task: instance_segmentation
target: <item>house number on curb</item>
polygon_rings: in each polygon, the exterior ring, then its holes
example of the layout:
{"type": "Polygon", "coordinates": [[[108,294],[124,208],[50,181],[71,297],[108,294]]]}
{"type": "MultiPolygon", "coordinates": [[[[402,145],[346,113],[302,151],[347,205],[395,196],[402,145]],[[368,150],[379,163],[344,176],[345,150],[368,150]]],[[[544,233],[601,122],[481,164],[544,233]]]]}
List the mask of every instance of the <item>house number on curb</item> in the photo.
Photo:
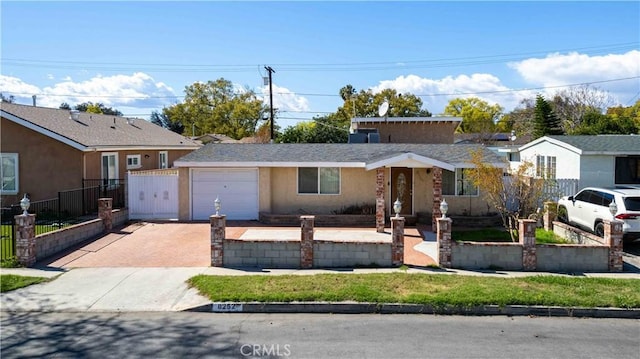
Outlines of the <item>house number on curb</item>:
{"type": "Polygon", "coordinates": [[[243,310],[243,304],[239,304],[219,303],[213,303],[212,308],[212,312],[242,312],[243,310]]]}

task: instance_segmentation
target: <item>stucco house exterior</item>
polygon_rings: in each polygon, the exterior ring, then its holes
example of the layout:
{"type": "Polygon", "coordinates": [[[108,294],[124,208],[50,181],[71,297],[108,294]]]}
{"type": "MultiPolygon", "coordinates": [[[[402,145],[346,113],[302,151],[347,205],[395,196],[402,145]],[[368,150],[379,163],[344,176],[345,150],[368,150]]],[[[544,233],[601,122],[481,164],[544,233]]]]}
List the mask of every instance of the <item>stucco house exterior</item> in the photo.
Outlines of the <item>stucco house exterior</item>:
{"type": "Polygon", "coordinates": [[[2,102],[0,106],[1,121],[0,154],[2,161],[2,186],[1,197],[3,206],[18,203],[24,192],[28,193],[32,201],[55,198],[58,191],[82,188],[84,180],[100,180],[110,182],[124,178],[127,171],[167,168],[172,167],[174,161],[201,146],[197,142],[163,128],[143,119],[136,119],[107,115],[15,104],[2,102]]]}
{"type": "Polygon", "coordinates": [[[524,161],[528,161],[535,165],[535,176],[558,180],[569,179],[577,179],[578,189],[589,186],[608,187],[627,185],[640,186],[640,135],[592,135],[590,136],[544,136],[519,147],[515,148],[507,148],[500,150],[510,155],[512,167],[517,167],[524,161]]]}
{"type": "Polygon", "coordinates": [[[382,143],[302,144],[215,144],[211,143],[177,160],[174,164],[180,171],[179,196],[180,200],[179,215],[181,220],[206,220],[213,212],[214,199],[218,198],[228,219],[259,219],[262,213],[291,214],[331,214],[349,206],[369,205],[375,207],[377,226],[384,225],[384,219],[393,214],[393,203],[398,199],[402,204],[401,215],[413,218],[422,212],[431,217],[440,215],[439,205],[442,198],[447,200],[450,214],[482,215],[487,213],[487,205],[478,192],[465,178],[465,170],[471,167],[470,159],[472,151],[482,151],[485,162],[500,166],[505,165],[495,154],[481,145],[382,143]]]}

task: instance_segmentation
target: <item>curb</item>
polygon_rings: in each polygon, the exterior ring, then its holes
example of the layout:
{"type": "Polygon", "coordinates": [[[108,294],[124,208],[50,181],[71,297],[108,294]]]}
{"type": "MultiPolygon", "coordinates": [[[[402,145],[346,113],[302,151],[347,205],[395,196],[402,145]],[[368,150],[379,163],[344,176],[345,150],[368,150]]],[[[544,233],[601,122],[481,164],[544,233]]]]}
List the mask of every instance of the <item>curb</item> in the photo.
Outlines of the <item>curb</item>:
{"type": "Polygon", "coordinates": [[[235,313],[314,313],[337,314],[421,314],[444,315],[461,315],[482,316],[495,315],[518,316],[557,317],[593,318],[640,319],[640,309],[608,308],[557,307],[509,305],[505,306],[492,305],[468,307],[456,307],[452,306],[436,307],[429,305],[414,304],[372,303],[334,303],[312,302],[284,303],[279,302],[273,303],[243,302],[234,303],[230,302],[217,302],[184,310],[188,312],[235,313]]]}

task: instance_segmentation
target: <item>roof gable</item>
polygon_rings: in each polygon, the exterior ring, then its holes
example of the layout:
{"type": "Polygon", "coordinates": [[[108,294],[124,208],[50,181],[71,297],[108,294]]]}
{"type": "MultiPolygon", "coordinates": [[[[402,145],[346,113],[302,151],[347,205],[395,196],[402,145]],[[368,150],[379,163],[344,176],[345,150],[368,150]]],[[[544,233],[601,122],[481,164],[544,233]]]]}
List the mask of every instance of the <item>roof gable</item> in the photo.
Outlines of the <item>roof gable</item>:
{"type": "Polygon", "coordinates": [[[71,119],[69,110],[29,106],[6,103],[2,103],[0,109],[2,117],[81,150],[97,149],[140,148],[176,149],[195,149],[199,147],[197,143],[183,136],[163,128],[143,119],[131,119],[119,116],[85,113],[79,113],[78,121],[71,119]]]}
{"type": "Polygon", "coordinates": [[[640,155],[640,136],[636,135],[593,135],[571,136],[563,135],[565,136],[545,136],[537,139],[519,148],[520,151],[533,147],[542,142],[548,142],[569,150],[579,154],[592,155],[640,155]]]}

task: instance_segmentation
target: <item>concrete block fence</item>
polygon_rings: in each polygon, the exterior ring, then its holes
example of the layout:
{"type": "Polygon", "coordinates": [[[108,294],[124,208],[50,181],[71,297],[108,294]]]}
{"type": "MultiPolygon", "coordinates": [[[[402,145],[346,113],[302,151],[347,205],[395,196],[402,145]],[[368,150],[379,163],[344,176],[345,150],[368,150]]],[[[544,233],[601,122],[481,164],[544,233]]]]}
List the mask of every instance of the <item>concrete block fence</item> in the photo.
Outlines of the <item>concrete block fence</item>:
{"type": "Polygon", "coordinates": [[[520,271],[577,272],[619,272],[623,269],[622,246],[622,221],[605,221],[605,234],[603,238],[578,230],[558,222],[553,222],[554,232],[565,238],[573,239],[574,244],[535,244],[535,230],[537,224],[535,220],[519,220],[519,243],[457,242],[451,239],[451,220],[447,218],[441,218],[437,221],[438,265],[445,268],[472,269],[496,269],[520,271]]]}
{"type": "Polygon", "coordinates": [[[35,236],[35,227],[36,215],[31,214],[27,215],[19,215],[15,216],[16,224],[16,256],[20,264],[28,267],[43,259],[63,251],[73,246],[104,233],[111,231],[114,226],[118,226],[124,224],[128,219],[128,211],[125,209],[112,210],[112,198],[101,198],[99,201],[99,210],[98,219],[92,220],[39,235],[35,236]]]}
{"type": "Polygon", "coordinates": [[[211,231],[211,265],[218,267],[255,267],[278,268],[300,268],[304,269],[317,268],[366,267],[390,267],[402,265],[404,256],[404,217],[392,217],[392,232],[391,241],[380,241],[318,240],[314,239],[314,216],[300,216],[301,234],[300,240],[292,239],[268,240],[251,240],[225,239],[225,223],[223,215],[214,215],[210,217],[211,231]]]}

